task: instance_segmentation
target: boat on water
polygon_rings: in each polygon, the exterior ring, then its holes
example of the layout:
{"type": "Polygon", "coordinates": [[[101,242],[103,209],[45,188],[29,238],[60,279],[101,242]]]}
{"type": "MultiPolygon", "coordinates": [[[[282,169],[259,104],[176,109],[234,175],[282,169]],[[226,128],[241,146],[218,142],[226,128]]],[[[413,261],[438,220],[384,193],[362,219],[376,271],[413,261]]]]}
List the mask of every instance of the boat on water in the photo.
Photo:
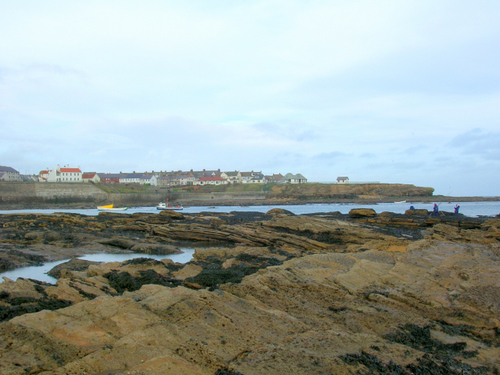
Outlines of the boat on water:
{"type": "Polygon", "coordinates": [[[110,204],[110,205],[99,206],[97,207],[98,211],[124,211],[128,209],[128,207],[114,207],[114,204],[110,204]]]}
{"type": "Polygon", "coordinates": [[[398,204],[407,203],[407,201],[405,200],[403,201],[395,201],[394,203],[398,204]]]}
{"type": "Polygon", "coordinates": [[[183,210],[183,206],[181,205],[172,206],[168,205],[164,202],[160,202],[156,208],[158,209],[156,210],[183,210]]]}

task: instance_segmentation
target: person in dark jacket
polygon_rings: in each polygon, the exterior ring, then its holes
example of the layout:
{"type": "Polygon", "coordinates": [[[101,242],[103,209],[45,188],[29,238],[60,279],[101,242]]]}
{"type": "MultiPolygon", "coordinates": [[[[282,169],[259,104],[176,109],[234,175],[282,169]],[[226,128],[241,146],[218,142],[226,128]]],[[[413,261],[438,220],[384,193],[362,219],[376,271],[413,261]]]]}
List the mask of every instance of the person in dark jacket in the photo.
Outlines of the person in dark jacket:
{"type": "Polygon", "coordinates": [[[455,216],[458,216],[459,214],[459,209],[460,207],[457,203],[454,208],[454,212],[455,216]]]}
{"type": "Polygon", "coordinates": [[[433,216],[436,216],[436,218],[439,214],[439,209],[437,205],[438,204],[434,204],[433,211],[433,216]]]}

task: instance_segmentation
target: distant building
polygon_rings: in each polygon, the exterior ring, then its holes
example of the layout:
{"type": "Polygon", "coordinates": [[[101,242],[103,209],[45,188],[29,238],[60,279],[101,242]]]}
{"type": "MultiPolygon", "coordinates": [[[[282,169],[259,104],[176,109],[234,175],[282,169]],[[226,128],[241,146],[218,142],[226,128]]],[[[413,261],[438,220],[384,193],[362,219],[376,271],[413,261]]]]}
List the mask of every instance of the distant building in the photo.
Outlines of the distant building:
{"type": "Polygon", "coordinates": [[[202,177],[194,182],[194,185],[219,185],[226,184],[229,182],[226,180],[219,176],[208,176],[206,177],[202,177]]]}
{"type": "Polygon", "coordinates": [[[39,177],[39,181],[44,182],[56,182],[75,183],[79,183],[83,182],[82,176],[83,174],[79,167],[77,168],[72,168],[68,166],[62,167],[58,166],[52,170],[48,170],[41,171],[39,177]]]}
{"type": "Polygon", "coordinates": [[[120,183],[135,183],[140,184],[141,182],[141,178],[143,175],[142,173],[138,173],[132,172],[134,173],[125,174],[121,175],[120,179],[119,180],[120,183]]]}
{"type": "Polygon", "coordinates": [[[18,171],[11,167],[5,166],[0,166],[0,181],[21,181],[20,174],[18,171]]]}
{"type": "Polygon", "coordinates": [[[348,184],[349,182],[349,178],[347,177],[337,177],[337,184],[348,184]]]}
{"type": "Polygon", "coordinates": [[[99,175],[95,172],[84,172],[82,175],[82,181],[85,183],[91,182],[95,183],[99,183],[100,181],[99,175]]]}
{"type": "Polygon", "coordinates": [[[110,173],[97,173],[99,180],[100,183],[110,184],[111,183],[120,183],[120,178],[123,177],[123,174],[119,173],[114,173],[116,174],[110,173]]]}
{"type": "Polygon", "coordinates": [[[265,183],[265,178],[261,171],[257,172],[252,171],[250,172],[241,172],[241,182],[244,183],[265,183]]]}
{"type": "Polygon", "coordinates": [[[227,182],[229,183],[240,183],[241,181],[241,173],[238,171],[232,171],[230,172],[223,172],[221,173],[221,177],[229,181],[227,182]]]}
{"type": "Polygon", "coordinates": [[[158,185],[158,181],[156,175],[146,173],[142,175],[140,179],[140,184],[144,184],[142,185],[148,184],[152,186],[156,186],[158,185]]]}
{"type": "Polygon", "coordinates": [[[284,177],[280,172],[279,174],[267,175],[266,178],[266,182],[271,183],[285,183],[284,177]]]}
{"type": "Polygon", "coordinates": [[[285,182],[287,183],[296,184],[307,183],[307,180],[303,175],[299,174],[295,174],[287,173],[284,177],[285,182]]]}
{"type": "Polygon", "coordinates": [[[266,182],[266,178],[265,177],[262,173],[258,172],[256,173],[254,173],[250,181],[250,183],[264,183],[266,182]]]}

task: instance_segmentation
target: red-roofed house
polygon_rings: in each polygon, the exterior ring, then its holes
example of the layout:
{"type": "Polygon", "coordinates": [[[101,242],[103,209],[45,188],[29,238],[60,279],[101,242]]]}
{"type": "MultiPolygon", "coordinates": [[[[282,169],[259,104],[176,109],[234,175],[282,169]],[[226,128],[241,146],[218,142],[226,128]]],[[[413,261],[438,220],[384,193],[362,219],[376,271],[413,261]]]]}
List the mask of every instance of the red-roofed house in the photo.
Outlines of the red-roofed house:
{"type": "Polygon", "coordinates": [[[82,178],[83,182],[87,182],[99,183],[100,181],[99,175],[95,172],[86,172],[82,174],[82,178]]]}
{"type": "Polygon", "coordinates": [[[44,171],[40,171],[38,178],[39,182],[48,182],[48,180],[49,170],[42,170],[44,171]]]}
{"type": "Polygon", "coordinates": [[[58,166],[52,170],[48,170],[40,172],[39,180],[47,182],[55,182],[78,183],[82,183],[82,171],[78,168],[71,168],[67,166],[63,167],[58,166]]]}

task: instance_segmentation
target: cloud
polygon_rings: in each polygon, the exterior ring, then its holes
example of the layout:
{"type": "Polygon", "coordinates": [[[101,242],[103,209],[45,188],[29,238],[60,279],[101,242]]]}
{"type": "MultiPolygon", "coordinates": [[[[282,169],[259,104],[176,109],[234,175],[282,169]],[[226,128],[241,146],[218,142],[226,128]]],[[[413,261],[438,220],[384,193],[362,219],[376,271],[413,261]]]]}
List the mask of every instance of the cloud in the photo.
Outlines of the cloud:
{"type": "MultiPolygon", "coordinates": [[[[436,186],[439,191],[453,184],[469,190],[466,180],[478,180],[476,175],[498,167],[498,120],[500,116],[499,29],[500,6],[491,2],[473,3],[449,1],[344,1],[254,0],[239,2],[224,0],[200,3],[152,0],[146,4],[123,0],[118,8],[113,1],[71,2],[56,0],[48,2],[5,3],[0,14],[0,124],[3,134],[0,145],[1,163],[35,171],[47,166],[69,163],[97,171],[217,168],[302,173],[311,180],[334,180],[339,175],[349,175],[353,180],[400,181],[436,186]]],[[[491,188],[474,185],[478,192],[491,188]]]]}
{"type": "Polygon", "coordinates": [[[485,132],[480,128],[476,128],[472,130],[458,135],[450,142],[450,146],[460,150],[463,154],[468,155],[478,156],[484,159],[494,161],[500,161],[500,148],[498,147],[500,140],[500,132],[485,132]]]}

